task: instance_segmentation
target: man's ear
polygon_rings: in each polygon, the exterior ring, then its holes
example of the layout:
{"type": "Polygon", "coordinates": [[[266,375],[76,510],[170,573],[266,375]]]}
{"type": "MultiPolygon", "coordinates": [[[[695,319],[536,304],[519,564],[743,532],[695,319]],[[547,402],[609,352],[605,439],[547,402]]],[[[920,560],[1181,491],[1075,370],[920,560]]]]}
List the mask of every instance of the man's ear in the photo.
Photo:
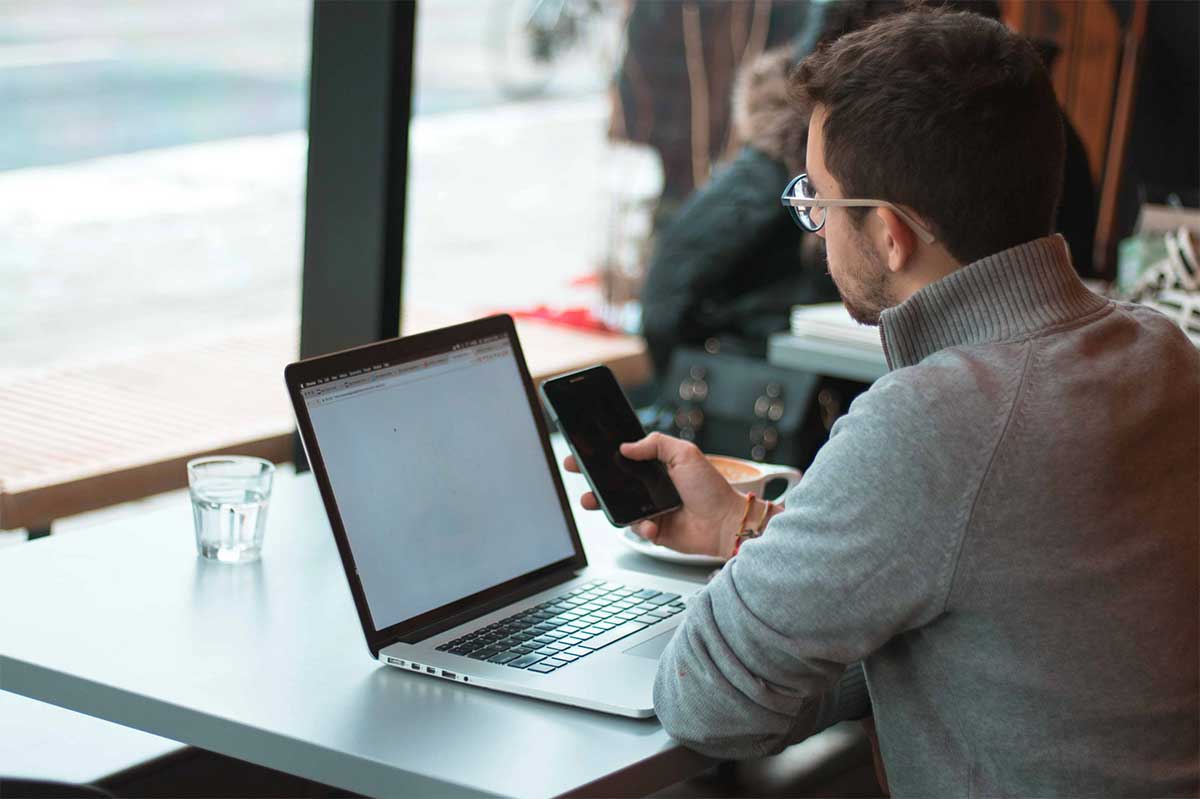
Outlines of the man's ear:
{"type": "Polygon", "coordinates": [[[897,273],[902,272],[909,263],[917,245],[917,240],[914,232],[894,211],[886,207],[878,207],[875,212],[882,222],[883,245],[885,250],[889,272],[897,273]]]}

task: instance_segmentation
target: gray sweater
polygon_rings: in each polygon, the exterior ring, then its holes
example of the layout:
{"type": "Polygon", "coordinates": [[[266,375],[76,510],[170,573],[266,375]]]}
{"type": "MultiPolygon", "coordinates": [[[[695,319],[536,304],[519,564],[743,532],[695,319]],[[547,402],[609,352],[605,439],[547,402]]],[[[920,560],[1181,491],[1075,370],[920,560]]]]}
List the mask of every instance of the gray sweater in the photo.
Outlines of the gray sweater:
{"type": "Polygon", "coordinates": [[[1062,238],[1053,235],[980,260],[925,288],[881,317],[881,335],[891,371],[854,402],[762,538],[750,541],[691,604],[688,618],[663,655],[655,689],[655,707],[668,732],[693,749],[719,757],[742,758],[770,754],[853,712],[853,683],[835,689],[848,664],[863,662],[890,786],[895,796],[1195,795],[1200,787],[1200,355],[1170,320],[1145,308],[1106,301],[1078,282],[1062,238]]]}

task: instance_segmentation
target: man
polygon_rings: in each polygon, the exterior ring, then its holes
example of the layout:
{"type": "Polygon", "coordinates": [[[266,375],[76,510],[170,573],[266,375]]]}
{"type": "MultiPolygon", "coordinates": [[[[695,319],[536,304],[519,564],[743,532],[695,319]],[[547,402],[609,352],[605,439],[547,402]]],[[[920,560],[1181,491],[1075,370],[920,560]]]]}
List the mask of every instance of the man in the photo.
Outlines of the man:
{"type": "MultiPolygon", "coordinates": [[[[809,57],[795,75],[797,93],[812,109],[805,179],[794,181],[785,200],[802,224],[826,237],[830,273],[854,318],[879,327],[891,372],[855,401],[783,508],[690,603],[688,618],[663,655],[654,696],[660,720],[678,741],[713,756],[741,758],[770,754],[852,713],[862,700],[838,680],[850,665],[862,660],[890,788],[896,796],[1194,795],[1200,788],[1200,652],[1198,648],[1200,475],[1200,358],[1179,329],[1152,310],[1105,301],[1080,284],[1061,236],[1049,235],[1062,176],[1063,133],[1053,90],[1036,53],[1021,37],[978,15],[925,10],[892,16],[809,57]]],[[[639,526],[639,534],[683,551],[730,555],[737,534],[771,510],[731,490],[691,444],[654,434],[622,449],[629,458],[663,460],[685,503],[682,510],[639,526]]]]}

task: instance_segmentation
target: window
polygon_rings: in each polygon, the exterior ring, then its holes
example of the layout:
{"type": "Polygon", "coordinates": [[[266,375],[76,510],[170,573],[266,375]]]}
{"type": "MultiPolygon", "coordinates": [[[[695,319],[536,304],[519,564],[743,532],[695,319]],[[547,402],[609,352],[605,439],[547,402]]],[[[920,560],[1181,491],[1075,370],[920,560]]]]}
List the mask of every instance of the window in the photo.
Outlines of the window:
{"type": "Polygon", "coordinates": [[[25,372],[252,328],[288,330],[293,340],[298,319],[311,3],[301,0],[194,2],[190,0],[111,0],[101,3],[0,1],[0,106],[5,110],[0,142],[0,304],[0,380],[25,372]]]}

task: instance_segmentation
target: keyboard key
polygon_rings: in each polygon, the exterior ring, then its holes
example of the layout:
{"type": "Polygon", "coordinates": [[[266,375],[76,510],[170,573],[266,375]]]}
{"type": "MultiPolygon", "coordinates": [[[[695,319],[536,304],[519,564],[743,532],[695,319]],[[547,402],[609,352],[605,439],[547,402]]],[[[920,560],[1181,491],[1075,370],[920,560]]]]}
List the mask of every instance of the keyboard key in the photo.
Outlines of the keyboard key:
{"type": "Polygon", "coordinates": [[[548,657],[556,656],[559,652],[559,650],[553,649],[548,647],[544,647],[537,650],[534,653],[548,657]]]}
{"type": "Polygon", "coordinates": [[[518,653],[519,654],[527,654],[536,651],[536,648],[522,645],[522,646],[513,647],[509,651],[518,653]]]}
{"type": "Polygon", "coordinates": [[[490,646],[489,648],[477,649],[469,653],[468,656],[473,659],[486,660],[498,654],[501,650],[490,646]]]}
{"type": "Polygon", "coordinates": [[[613,623],[609,621],[602,621],[594,625],[602,630],[609,630],[619,625],[613,623]]]}
{"type": "Polygon", "coordinates": [[[488,662],[500,664],[505,664],[522,656],[518,653],[510,652],[501,652],[500,654],[488,659],[488,662]]]}
{"type": "Polygon", "coordinates": [[[578,659],[578,657],[574,655],[569,654],[566,652],[561,652],[553,655],[554,658],[566,662],[572,662],[578,659]]]}
{"type": "Polygon", "coordinates": [[[447,651],[452,647],[451,643],[447,643],[436,647],[436,651],[447,651]]]}
{"type": "Polygon", "coordinates": [[[636,623],[646,624],[647,625],[656,623],[662,620],[661,617],[650,614],[645,614],[632,621],[636,623]]]}
{"type": "Polygon", "coordinates": [[[625,611],[611,618],[622,620],[630,620],[635,619],[642,614],[637,611],[625,611]]]}
{"type": "Polygon", "coordinates": [[[576,636],[569,636],[560,640],[561,644],[576,645],[580,644],[586,639],[582,637],[576,636]]]}
{"type": "Polygon", "coordinates": [[[663,593],[647,600],[649,602],[656,605],[663,605],[674,601],[680,598],[680,595],[676,594],[663,593]]]}
{"type": "Polygon", "coordinates": [[[472,651],[473,647],[469,646],[457,646],[459,647],[454,647],[448,650],[448,654],[462,655],[466,655],[472,651]]]}
{"type": "Polygon", "coordinates": [[[545,634],[543,637],[546,637],[556,641],[567,636],[567,634],[563,632],[557,631],[553,631],[545,634]]]}
{"type": "Polygon", "coordinates": [[[638,591],[631,596],[633,596],[642,600],[657,596],[661,592],[649,589],[645,589],[638,591]]]}
{"type": "Polygon", "coordinates": [[[546,666],[541,664],[537,664],[530,667],[526,670],[539,673],[549,673],[554,671],[556,669],[554,667],[546,666]]]}
{"type": "Polygon", "coordinates": [[[524,668],[544,660],[545,656],[539,655],[535,653],[531,653],[520,657],[508,663],[508,666],[516,668],[524,668]]]}
{"type": "Polygon", "coordinates": [[[569,634],[573,634],[577,632],[582,629],[586,629],[586,625],[571,624],[567,624],[559,628],[558,627],[559,631],[565,632],[569,634]]]}
{"type": "Polygon", "coordinates": [[[646,628],[648,625],[636,622],[627,622],[584,643],[582,647],[594,650],[599,649],[640,631],[646,628]]]}
{"type": "Polygon", "coordinates": [[[649,612],[649,616],[650,615],[656,616],[660,618],[666,618],[674,614],[670,609],[661,607],[649,612]]]}
{"type": "Polygon", "coordinates": [[[578,657],[583,657],[591,653],[592,650],[581,647],[572,647],[564,651],[568,654],[578,657]]]}
{"type": "Polygon", "coordinates": [[[570,648],[570,646],[559,642],[555,642],[547,644],[544,648],[554,651],[562,651],[570,648]]]}
{"type": "Polygon", "coordinates": [[[541,665],[546,666],[550,666],[556,668],[567,665],[568,661],[562,660],[555,658],[548,658],[547,660],[543,661],[541,665]]]}
{"type": "Polygon", "coordinates": [[[555,642],[555,639],[544,635],[540,635],[529,640],[527,643],[531,644],[544,645],[555,642]]]}

